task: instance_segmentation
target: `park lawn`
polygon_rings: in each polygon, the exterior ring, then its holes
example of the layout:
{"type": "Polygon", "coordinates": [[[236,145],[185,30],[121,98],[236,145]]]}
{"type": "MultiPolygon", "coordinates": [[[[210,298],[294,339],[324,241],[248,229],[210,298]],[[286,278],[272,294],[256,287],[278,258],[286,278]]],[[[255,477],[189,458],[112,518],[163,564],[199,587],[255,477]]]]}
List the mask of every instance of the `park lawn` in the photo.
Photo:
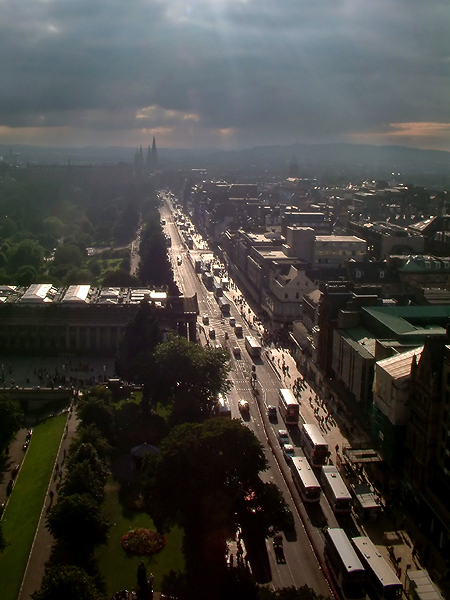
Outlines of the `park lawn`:
{"type": "Polygon", "coordinates": [[[125,552],[121,546],[121,540],[124,534],[135,528],[144,528],[155,529],[152,520],[146,513],[128,510],[121,505],[118,499],[118,483],[110,477],[106,486],[105,499],[102,507],[102,511],[111,523],[108,543],[98,548],[96,552],[96,557],[99,562],[99,570],[105,581],[107,595],[109,596],[122,589],[131,589],[135,587],[137,582],[136,576],[139,563],[143,560],[147,568],[147,575],[154,574],[154,590],[160,590],[162,578],[172,570],[184,572],[184,558],[182,549],[183,537],[183,531],[175,526],[166,536],[167,543],[164,549],[159,553],[149,557],[132,556],[125,552]]]}
{"type": "Polygon", "coordinates": [[[45,501],[49,483],[53,473],[54,465],[67,419],[67,414],[62,414],[45,421],[34,428],[33,435],[2,520],[3,531],[7,544],[5,551],[0,556],[0,580],[2,584],[1,596],[2,600],[17,600],[28,559],[41,512],[45,501]]]}

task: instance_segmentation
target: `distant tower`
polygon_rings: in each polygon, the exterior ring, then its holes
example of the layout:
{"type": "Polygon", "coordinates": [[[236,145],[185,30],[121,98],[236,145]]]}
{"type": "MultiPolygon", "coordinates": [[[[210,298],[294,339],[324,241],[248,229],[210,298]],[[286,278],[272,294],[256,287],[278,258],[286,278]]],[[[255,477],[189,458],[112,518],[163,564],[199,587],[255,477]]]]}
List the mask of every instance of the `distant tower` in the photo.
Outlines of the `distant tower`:
{"type": "Polygon", "coordinates": [[[289,178],[298,178],[299,176],[299,166],[295,158],[296,157],[293,157],[290,164],[289,169],[289,178]]]}
{"type": "Polygon", "coordinates": [[[134,159],[134,171],[136,176],[140,176],[142,174],[143,166],[143,157],[142,146],[140,146],[139,152],[137,149],[136,151],[134,159]]]}
{"type": "Polygon", "coordinates": [[[153,141],[150,149],[150,145],[148,148],[147,159],[147,170],[151,172],[155,169],[158,161],[157,151],[155,137],[153,137],[153,141]]]}

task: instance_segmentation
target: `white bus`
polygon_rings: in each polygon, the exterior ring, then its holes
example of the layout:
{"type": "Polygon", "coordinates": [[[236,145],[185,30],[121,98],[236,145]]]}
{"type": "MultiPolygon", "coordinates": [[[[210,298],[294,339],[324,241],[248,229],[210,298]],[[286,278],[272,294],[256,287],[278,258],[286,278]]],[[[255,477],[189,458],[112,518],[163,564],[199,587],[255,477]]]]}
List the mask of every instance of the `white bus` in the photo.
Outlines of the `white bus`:
{"type": "Polygon", "coordinates": [[[301,438],[301,444],[306,456],[313,467],[320,467],[326,464],[329,456],[328,446],[320,431],[318,425],[306,423],[302,425],[301,438]]]}
{"type": "Polygon", "coordinates": [[[342,594],[344,600],[365,600],[366,596],[365,587],[367,578],[365,570],[344,530],[339,528],[330,528],[325,531],[325,544],[324,553],[325,561],[335,582],[342,594]]]}
{"type": "Polygon", "coordinates": [[[257,339],[251,336],[246,336],[245,339],[245,346],[248,352],[251,357],[260,357],[261,355],[261,346],[257,340],[257,339]]]}
{"type": "Polygon", "coordinates": [[[225,397],[220,393],[218,395],[216,406],[215,405],[216,416],[224,418],[231,418],[231,409],[229,404],[225,397]]]}
{"type": "Polygon", "coordinates": [[[367,576],[369,592],[372,591],[375,596],[381,600],[394,600],[402,597],[403,585],[395,574],[393,570],[370,539],[364,536],[355,537],[351,540],[362,563],[365,568],[367,576]]]}
{"type": "Polygon", "coordinates": [[[307,503],[313,503],[320,502],[321,488],[319,483],[313,471],[306,458],[302,456],[293,456],[290,462],[290,466],[293,480],[303,501],[307,503]]]}
{"type": "Polygon", "coordinates": [[[352,497],[336,466],[332,465],[324,465],[322,469],[321,477],[323,490],[333,511],[335,514],[350,513],[352,505],[352,497]]]}
{"type": "Polygon", "coordinates": [[[287,425],[297,425],[299,420],[299,404],[292,391],[291,390],[282,388],[283,389],[279,389],[278,398],[278,405],[279,411],[283,419],[287,425]]]}

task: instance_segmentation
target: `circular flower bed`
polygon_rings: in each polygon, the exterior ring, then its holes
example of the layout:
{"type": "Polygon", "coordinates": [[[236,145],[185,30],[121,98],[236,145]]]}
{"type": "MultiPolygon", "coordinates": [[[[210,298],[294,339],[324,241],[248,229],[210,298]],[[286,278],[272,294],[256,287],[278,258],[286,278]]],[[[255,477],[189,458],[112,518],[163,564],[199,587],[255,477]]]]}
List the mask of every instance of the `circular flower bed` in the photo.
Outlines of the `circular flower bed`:
{"type": "Polygon", "coordinates": [[[165,536],[149,529],[134,529],[125,534],[122,538],[121,544],[124,549],[131,554],[138,555],[149,555],[154,554],[162,550],[166,544],[166,540],[165,536]]]}

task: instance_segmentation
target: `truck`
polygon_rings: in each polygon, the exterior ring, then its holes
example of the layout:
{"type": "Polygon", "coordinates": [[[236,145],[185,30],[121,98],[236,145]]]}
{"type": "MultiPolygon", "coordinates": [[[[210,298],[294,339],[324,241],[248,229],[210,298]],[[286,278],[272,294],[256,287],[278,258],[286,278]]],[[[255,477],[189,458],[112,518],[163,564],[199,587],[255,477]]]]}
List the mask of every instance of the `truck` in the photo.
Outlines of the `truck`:
{"type": "Polygon", "coordinates": [[[234,328],[236,337],[242,337],[243,333],[242,325],[237,324],[236,323],[234,328]]]}

